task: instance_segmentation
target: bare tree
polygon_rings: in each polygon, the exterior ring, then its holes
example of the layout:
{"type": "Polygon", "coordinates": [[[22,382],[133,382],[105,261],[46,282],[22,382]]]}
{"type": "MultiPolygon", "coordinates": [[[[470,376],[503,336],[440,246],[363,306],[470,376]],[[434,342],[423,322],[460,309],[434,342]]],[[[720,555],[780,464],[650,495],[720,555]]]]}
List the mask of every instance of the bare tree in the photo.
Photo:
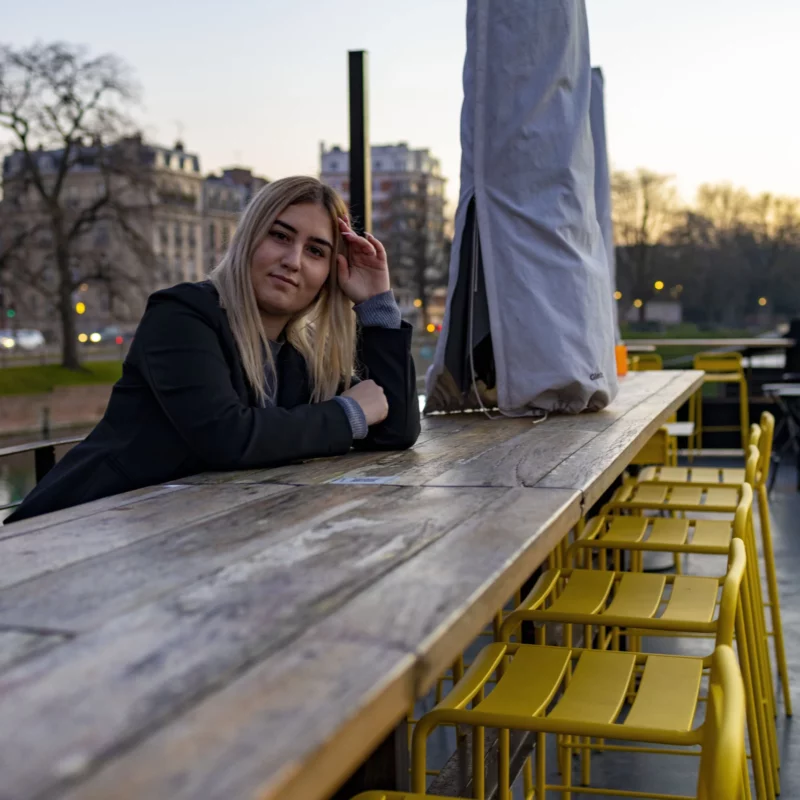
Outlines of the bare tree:
{"type": "Polygon", "coordinates": [[[612,195],[613,223],[617,245],[617,269],[618,283],[633,297],[642,301],[639,311],[640,321],[644,319],[644,305],[655,293],[654,286],[655,280],[660,278],[655,269],[654,252],[663,241],[665,235],[674,223],[678,205],[677,193],[670,176],[662,175],[643,169],[639,169],[632,173],[617,171],[612,174],[612,195]]]}
{"type": "Polygon", "coordinates": [[[156,262],[144,222],[156,197],[143,156],[141,139],[130,135],[133,129],[125,112],[136,96],[126,66],[112,55],[91,56],[83,49],[60,42],[17,49],[0,45],[0,131],[5,130],[12,154],[4,160],[4,220],[15,244],[6,258],[6,275],[23,291],[36,291],[56,308],[60,323],[63,366],[77,370],[80,366],[76,335],[74,293],[85,281],[103,282],[113,294],[142,274],[133,264],[151,266],[156,262]],[[125,258],[112,258],[101,240],[103,232],[108,241],[124,241],[125,258]],[[78,175],[84,178],[81,190],[72,185],[78,175]]]}

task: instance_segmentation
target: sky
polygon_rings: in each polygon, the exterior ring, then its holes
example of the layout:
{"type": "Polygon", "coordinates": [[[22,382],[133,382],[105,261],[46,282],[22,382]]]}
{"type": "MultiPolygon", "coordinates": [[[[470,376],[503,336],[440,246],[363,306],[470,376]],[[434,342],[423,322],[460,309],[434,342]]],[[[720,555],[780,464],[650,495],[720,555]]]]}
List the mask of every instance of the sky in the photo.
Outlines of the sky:
{"type": "MultiPolygon", "coordinates": [[[[127,3],[93,0],[0,0],[0,42],[16,46],[59,40],[87,45],[93,53],[113,52],[129,63],[140,87],[141,103],[134,113],[148,139],[168,145],[181,136],[188,150],[199,153],[204,172],[238,163],[273,178],[299,173],[318,174],[320,141],[347,146],[347,50],[369,50],[369,98],[372,143],[408,142],[413,147],[428,147],[441,161],[451,200],[457,198],[460,157],[459,118],[462,95],[461,77],[465,47],[465,0],[224,0],[213,4],[199,0],[139,0],[127,3]]],[[[587,0],[593,65],[604,69],[608,144],[613,168],[647,168],[674,176],[681,195],[689,202],[700,183],[726,181],[754,192],[800,195],[800,91],[797,84],[797,42],[800,36],[800,0],[587,0]]]]}

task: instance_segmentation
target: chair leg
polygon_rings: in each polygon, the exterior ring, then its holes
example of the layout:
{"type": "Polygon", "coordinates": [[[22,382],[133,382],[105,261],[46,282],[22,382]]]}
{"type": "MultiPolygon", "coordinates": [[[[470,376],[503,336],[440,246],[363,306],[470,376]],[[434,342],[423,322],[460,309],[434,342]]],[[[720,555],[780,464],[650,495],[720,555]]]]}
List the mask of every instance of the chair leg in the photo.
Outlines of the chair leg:
{"type": "Polygon", "coordinates": [[[751,663],[751,650],[744,612],[740,607],[736,614],[736,634],[738,654],[745,690],[747,730],[752,760],[757,800],[771,800],[775,796],[772,791],[771,780],[768,791],[768,777],[764,757],[762,753],[762,730],[755,679],[751,663]]]}
{"type": "Polygon", "coordinates": [[[786,658],[780,604],[775,565],[769,506],[766,486],[762,483],[757,489],[763,549],[767,581],[775,649],[778,670],[782,688],[786,716],[792,716],[792,707],[788,667],[786,658]]]}
{"type": "Polygon", "coordinates": [[[472,765],[473,787],[473,795],[476,800],[485,800],[485,765],[484,760],[485,738],[485,729],[482,727],[473,727],[472,765]]]}
{"type": "Polygon", "coordinates": [[[511,800],[510,771],[510,731],[507,729],[499,729],[498,756],[498,800],[511,800]]]}
{"type": "Polygon", "coordinates": [[[742,758],[742,790],[739,796],[744,800],[752,800],[750,778],[747,757],[745,753],[742,758]]]}
{"type": "Polygon", "coordinates": [[[534,777],[531,756],[525,760],[523,767],[523,790],[524,800],[533,800],[535,793],[534,777]]]}
{"type": "Polygon", "coordinates": [[[538,733],[536,747],[536,800],[545,800],[546,796],[546,734],[542,733],[538,733]]]}

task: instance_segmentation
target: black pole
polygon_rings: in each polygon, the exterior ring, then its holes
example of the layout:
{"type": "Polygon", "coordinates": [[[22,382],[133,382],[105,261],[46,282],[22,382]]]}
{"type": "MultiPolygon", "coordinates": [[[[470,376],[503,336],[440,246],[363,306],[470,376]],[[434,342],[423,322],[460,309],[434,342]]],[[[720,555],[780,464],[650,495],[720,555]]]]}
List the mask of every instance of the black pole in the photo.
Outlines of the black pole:
{"type": "Polygon", "coordinates": [[[372,229],[371,172],[370,146],[368,120],[367,51],[349,51],[349,100],[350,146],[349,162],[350,174],[350,211],[354,230],[360,234],[372,229]]]}

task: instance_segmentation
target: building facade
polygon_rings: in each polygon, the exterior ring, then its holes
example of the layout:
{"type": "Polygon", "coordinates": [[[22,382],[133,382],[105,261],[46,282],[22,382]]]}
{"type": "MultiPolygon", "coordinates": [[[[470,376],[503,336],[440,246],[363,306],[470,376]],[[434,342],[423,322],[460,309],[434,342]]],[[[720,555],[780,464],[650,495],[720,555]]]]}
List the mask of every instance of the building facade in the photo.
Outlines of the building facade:
{"type": "Polygon", "coordinates": [[[240,167],[224,169],[220,176],[210,175],[205,179],[203,190],[203,210],[204,264],[206,271],[210,271],[220,261],[226,250],[238,223],[239,216],[255,194],[268,183],[267,179],[253,175],[251,170],[240,167]]]}
{"type": "MultiPolygon", "coordinates": [[[[425,313],[434,289],[446,282],[449,252],[449,243],[446,237],[445,202],[445,180],[442,176],[439,161],[426,149],[412,149],[405,143],[371,147],[372,193],[372,232],[386,247],[394,289],[403,310],[408,316],[414,313],[415,301],[422,301],[425,313]]],[[[349,153],[336,145],[327,150],[323,142],[320,148],[321,180],[335,189],[349,202],[349,153]]]]}
{"type": "MultiPolygon", "coordinates": [[[[111,325],[132,326],[139,322],[148,294],[179,282],[202,280],[221,258],[238,222],[239,215],[254,192],[268,181],[242,168],[225,169],[221,176],[202,176],[199,155],[188,152],[180,141],[170,148],[146,143],[138,136],[122,140],[102,150],[91,144],[79,146],[65,175],[59,202],[68,224],[97,205],[102,206],[69,248],[73,259],[73,304],[81,309],[78,328],[83,332],[111,325]],[[108,155],[110,147],[119,151],[116,161],[108,155]]],[[[51,342],[59,340],[58,301],[51,219],[32,183],[23,152],[14,152],[3,160],[3,198],[0,204],[0,256],[21,233],[29,234],[2,265],[0,286],[4,291],[4,303],[15,305],[15,324],[22,328],[39,328],[51,342]]],[[[32,155],[44,180],[55,179],[64,151],[38,151],[32,155]]]]}

